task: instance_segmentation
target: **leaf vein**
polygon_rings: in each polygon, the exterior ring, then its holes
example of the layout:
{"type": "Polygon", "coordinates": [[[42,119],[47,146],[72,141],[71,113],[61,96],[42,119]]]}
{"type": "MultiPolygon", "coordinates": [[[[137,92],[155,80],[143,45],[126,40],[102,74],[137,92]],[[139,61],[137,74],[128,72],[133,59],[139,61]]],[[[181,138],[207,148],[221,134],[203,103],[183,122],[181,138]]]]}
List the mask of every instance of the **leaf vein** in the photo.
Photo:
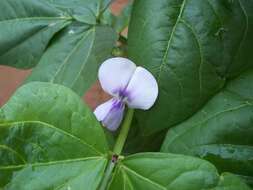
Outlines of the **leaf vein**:
{"type": "MultiPolygon", "coordinates": [[[[85,63],[88,59],[91,53],[91,51],[95,41],[95,37],[94,36],[92,43],[91,43],[89,48],[88,53],[85,59],[81,65],[81,67],[78,73],[74,79],[73,80],[70,86],[73,87],[79,76],[83,70],[83,69],[85,65],[85,63]]],[[[89,32],[94,32],[95,35],[95,27],[89,32]]]]}
{"type": "Polygon", "coordinates": [[[202,83],[202,71],[203,61],[202,50],[200,41],[197,36],[196,32],[194,30],[191,26],[191,25],[187,23],[188,22],[183,19],[181,19],[181,21],[186,27],[190,29],[198,45],[198,48],[200,56],[200,62],[198,71],[199,77],[199,84],[200,94],[200,98],[201,98],[203,86],[202,83]]]}
{"type": "MultiPolygon", "coordinates": [[[[78,138],[78,137],[71,134],[65,131],[50,124],[40,121],[20,121],[16,122],[6,123],[0,124],[0,127],[7,127],[9,125],[18,125],[16,126],[20,127],[19,124],[34,124],[32,123],[38,124],[42,124],[43,127],[47,127],[55,130],[59,132],[76,140],[87,146],[91,149],[97,153],[101,155],[103,155],[102,153],[86,142],[82,139],[78,138]]],[[[33,125],[33,127],[35,126],[37,125],[33,125]]]]}
{"type": "Polygon", "coordinates": [[[88,35],[89,35],[91,31],[87,32],[89,33],[84,33],[84,34],[81,38],[79,42],[77,44],[67,56],[64,60],[62,64],[58,68],[54,75],[50,81],[50,82],[54,82],[54,81],[59,73],[60,73],[61,70],[66,64],[74,52],[75,51],[82,45],[83,40],[85,40],[88,35]]]}
{"type": "Polygon", "coordinates": [[[183,0],[182,4],[181,5],[180,11],[175,24],[173,28],[172,27],[172,31],[168,41],[167,47],[164,55],[162,59],[162,62],[159,68],[158,79],[158,83],[160,82],[160,78],[161,74],[162,71],[166,61],[165,59],[167,58],[170,46],[171,46],[172,40],[173,37],[176,30],[178,24],[180,20],[183,13],[184,8],[186,3],[186,0],[183,0]]]}
{"type": "Polygon", "coordinates": [[[167,190],[167,188],[161,185],[154,181],[153,181],[150,179],[141,175],[135,171],[128,167],[124,165],[121,165],[121,167],[125,169],[127,171],[144,180],[145,181],[146,181],[152,184],[153,185],[154,185],[163,190],[167,190]]]}
{"type": "Polygon", "coordinates": [[[0,149],[4,149],[9,151],[15,154],[21,159],[23,163],[27,163],[26,162],[22,155],[12,148],[8,146],[1,144],[0,145],[0,149]]]}
{"type": "Polygon", "coordinates": [[[27,166],[35,167],[40,166],[47,166],[51,165],[64,164],[68,163],[84,161],[89,160],[99,160],[101,159],[102,160],[106,158],[100,156],[96,156],[96,157],[77,158],[73,159],[60,160],[56,161],[51,161],[43,163],[39,163],[25,164],[16,165],[4,166],[0,167],[0,170],[7,170],[23,168],[27,166]]]}

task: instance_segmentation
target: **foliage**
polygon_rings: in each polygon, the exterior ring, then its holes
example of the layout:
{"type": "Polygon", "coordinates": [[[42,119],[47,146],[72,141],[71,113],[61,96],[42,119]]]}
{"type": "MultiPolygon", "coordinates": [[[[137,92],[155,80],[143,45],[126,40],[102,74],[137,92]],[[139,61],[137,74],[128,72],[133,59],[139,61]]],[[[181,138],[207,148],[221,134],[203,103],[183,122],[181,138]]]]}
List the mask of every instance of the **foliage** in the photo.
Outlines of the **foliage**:
{"type": "MultiPolygon", "coordinates": [[[[126,8],[120,16],[113,16],[108,9],[110,0],[0,0],[0,64],[23,69],[33,68],[32,73],[26,81],[0,110],[0,189],[13,190],[44,190],[49,189],[76,190],[87,189],[91,190],[102,189],[193,190],[249,190],[253,182],[253,70],[252,62],[253,22],[253,1],[246,0],[136,0],[126,8]],[[125,54],[138,65],[145,67],[156,77],[159,87],[159,97],[154,107],[147,111],[135,111],[131,129],[122,154],[118,144],[125,142],[116,140],[113,150],[108,140],[118,135],[106,133],[91,111],[80,97],[87,91],[96,79],[99,65],[111,55],[113,48],[122,48],[117,41],[123,43],[125,54]],[[130,21],[128,40],[121,35],[122,30],[127,27],[130,21]]],[[[131,121],[127,116],[122,128],[131,121]]],[[[123,134],[120,130],[119,137],[123,134]]]]}

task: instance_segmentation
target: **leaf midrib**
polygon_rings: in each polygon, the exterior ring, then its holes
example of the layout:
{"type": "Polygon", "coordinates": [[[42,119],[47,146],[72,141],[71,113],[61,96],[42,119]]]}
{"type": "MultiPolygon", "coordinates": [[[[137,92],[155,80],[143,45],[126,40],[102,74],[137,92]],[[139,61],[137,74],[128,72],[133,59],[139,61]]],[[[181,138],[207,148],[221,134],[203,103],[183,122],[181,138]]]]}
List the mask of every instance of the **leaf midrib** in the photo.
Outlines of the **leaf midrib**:
{"type": "MultiPolygon", "coordinates": [[[[83,70],[87,62],[87,61],[90,57],[92,51],[91,51],[94,46],[95,38],[95,26],[94,29],[93,27],[89,33],[94,32],[94,37],[89,47],[89,49],[85,59],[84,60],[81,65],[81,68],[76,76],[73,80],[70,86],[72,87],[74,86],[76,81],[77,81],[79,76],[81,75],[81,73],[83,70]]],[[[88,34],[87,35],[88,37],[88,34]]]]}
{"type": "Polygon", "coordinates": [[[54,161],[35,163],[22,164],[18,165],[2,166],[1,165],[0,170],[7,170],[23,168],[27,166],[37,167],[38,166],[47,166],[61,164],[76,162],[84,161],[89,160],[105,160],[107,159],[101,156],[93,156],[95,157],[90,157],[80,158],[70,159],[54,161]]]}
{"type": "MultiPolygon", "coordinates": [[[[98,150],[82,139],[78,138],[78,137],[71,134],[63,130],[52,125],[51,124],[40,121],[16,121],[18,122],[14,122],[2,123],[0,124],[0,128],[3,127],[12,127],[9,125],[16,125],[13,127],[22,127],[18,124],[41,124],[41,126],[50,128],[55,130],[59,132],[76,140],[87,146],[91,149],[98,154],[102,156],[104,154],[98,150]]],[[[33,125],[33,127],[36,127],[36,125],[33,125]]]]}
{"type": "Polygon", "coordinates": [[[8,19],[0,21],[0,24],[7,22],[15,22],[24,21],[43,20],[53,20],[57,21],[58,20],[71,20],[74,18],[70,17],[24,17],[22,18],[18,18],[8,19]]]}
{"type": "Polygon", "coordinates": [[[17,155],[20,160],[21,160],[25,165],[26,161],[21,154],[20,155],[17,151],[10,147],[3,144],[0,144],[0,149],[3,149],[8,151],[17,155]]]}
{"type": "Polygon", "coordinates": [[[168,42],[165,53],[162,59],[162,62],[159,68],[159,71],[157,79],[158,83],[160,82],[161,73],[165,64],[166,64],[166,60],[165,59],[167,58],[169,50],[171,45],[172,39],[173,37],[178,24],[180,21],[181,17],[183,13],[184,8],[186,3],[186,0],[183,0],[181,6],[180,11],[175,24],[172,29],[171,36],[170,34],[168,42]]]}
{"type": "Polygon", "coordinates": [[[122,168],[123,168],[129,172],[144,180],[144,181],[148,181],[147,182],[152,184],[153,185],[154,185],[163,190],[167,190],[167,188],[163,186],[162,185],[157,183],[158,182],[152,181],[152,180],[148,178],[143,176],[130,168],[122,164],[122,165],[119,166],[122,168]]]}

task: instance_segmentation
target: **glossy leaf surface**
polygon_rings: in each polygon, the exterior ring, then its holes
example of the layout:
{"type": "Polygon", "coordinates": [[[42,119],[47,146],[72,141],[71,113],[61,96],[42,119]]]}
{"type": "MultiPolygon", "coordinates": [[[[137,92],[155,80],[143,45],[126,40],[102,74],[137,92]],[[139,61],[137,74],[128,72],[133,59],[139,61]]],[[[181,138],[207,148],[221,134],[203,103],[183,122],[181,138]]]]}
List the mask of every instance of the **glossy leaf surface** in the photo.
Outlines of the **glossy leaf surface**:
{"type": "Polygon", "coordinates": [[[249,49],[252,49],[252,38],[253,22],[252,1],[242,0],[210,0],[206,1],[200,0],[140,0],[134,2],[132,17],[129,30],[129,56],[135,63],[144,67],[151,71],[156,78],[159,84],[159,98],[155,106],[148,112],[139,112],[137,118],[141,122],[144,133],[149,134],[170,127],[183,121],[193,114],[224,85],[225,79],[237,75],[243,70],[252,66],[251,61],[253,56],[249,49]]]}
{"type": "Polygon", "coordinates": [[[236,79],[229,82],[225,88],[208,102],[201,110],[188,120],[169,130],[161,150],[164,152],[168,152],[192,155],[198,156],[210,161],[217,167],[220,172],[224,171],[231,172],[244,176],[253,177],[253,85],[253,71],[252,70],[243,74],[236,79]]]}
{"type": "MultiPolygon", "coordinates": [[[[196,158],[180,155],[167,154],[159,153],[142,153],[127,157],[119,163],[117,167],[110,185],[108,189],[113,190],[119,189],[136,190],[142,189],[153,190],[196,190],[209,189],[207,190],[215,189],[222,184],[226,186],[229,180],[226,179],[226,182],[221,182],[218,174],[214,166],[207,162],[196,158]]],[[[242,187],[247,187],[241,180],[237,179],[235,183],[239,188],[238,190],[242,187]]]]}
{"type": "Polygon", "coordinates": [[[94,116],[78,96],[66,87],[48,83],[34,82],[21,87],[1,110],[0,139],[0,153],[1,157],[0,172],[0,185],[8,189],[55,189],[53,188],[65,189],[69,187],[76,189],[80,189],[86,185],[90,189],[96,189],[103,174],[107,161],[106,155],[108,151],[106,140],[102,129],[96,120],[94,116]]]}

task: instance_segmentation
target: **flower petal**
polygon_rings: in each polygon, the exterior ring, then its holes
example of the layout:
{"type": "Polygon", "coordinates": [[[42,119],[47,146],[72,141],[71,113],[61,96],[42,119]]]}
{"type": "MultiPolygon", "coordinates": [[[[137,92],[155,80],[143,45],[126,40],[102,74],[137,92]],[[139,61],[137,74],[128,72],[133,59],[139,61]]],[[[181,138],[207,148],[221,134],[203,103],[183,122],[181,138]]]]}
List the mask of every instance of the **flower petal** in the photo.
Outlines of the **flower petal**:
{"type": "Polygon", "coordinates": [[[137,67],[130,81],[126,90],[129,93],[127,103],[130,108],[136,108],[146,110],[150,108],[154,103],[158,95],[158,86],[156,80],[150,72],[145,69],[141,67],[137,67]]]}
{"type": "Polygon", "coordinates": [[[112,107],[114,101],[115,100],[111,99],[109,100],[104,103],[100,105],[95,109],[94,113],[98,121],[102,121],[107,115],[112,107]]]}
{"type": "Polygon", "coordinates": [[[125,58],[117,57],[116,58],[112,58],[107,60],[100,66],[98,75],[100,83],[103,89],[108,93],[115,96],[116,95],[118,90],[126,88],[126,87],[130,80],[134,72],[135,72],[136,66],[133,62],[125,58]]]}
{"type": "Polygon", "coordinates": [[[94,113],[99,121],[101,121],[103,125],[104,126],[109,129],[109,130],[114,131],[118,128],[123,118],[125,105],[122,101],[116,99],[112,99],[102,104],[95,109],[94,113]]]}
{"type": "Polygon", "coordinates": [[[116,108],[112,108],[108,114],[102,122],[103,125],[110,130],[113,131],[117,130],[121,123],[123,118],[125,105],[124,104],[121,106],[116,108]]]}

